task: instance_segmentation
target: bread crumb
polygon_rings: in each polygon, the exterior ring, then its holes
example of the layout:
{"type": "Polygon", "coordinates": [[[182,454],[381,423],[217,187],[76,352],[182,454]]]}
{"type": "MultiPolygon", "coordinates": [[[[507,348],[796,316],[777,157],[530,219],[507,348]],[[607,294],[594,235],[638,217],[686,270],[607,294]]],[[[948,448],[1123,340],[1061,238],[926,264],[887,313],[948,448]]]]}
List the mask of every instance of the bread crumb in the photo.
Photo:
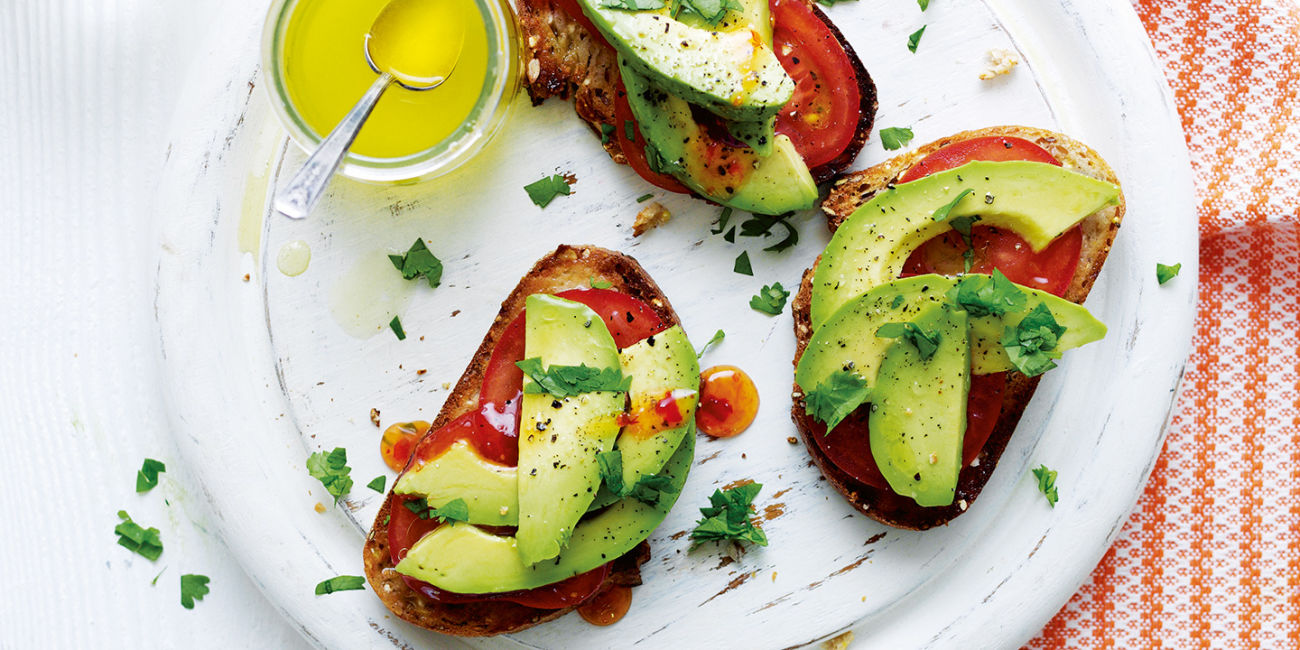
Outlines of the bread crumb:
{"type": "Polygon", "coordinates": [[[427,373],[427,369],[420,369],[416,371],[417,376],[421,376],[427,373]]]}
{"type": "Polygon", "coordinates": [[[538,78],[540,74],[540,61],[534,57],[527,63],[527,75],[530,82],[535,82],[538,78]]]}
{"type": "Polygon", "coordinates": [[[441,385],[442,389],[447,390],[451,388],[450,382],[445,382],[441,385]]]}
{"type": "Polygon", "coordinates": [[[380,427],[380,411],[376,408],[372,408],[370,411],[370,420],[376,428],[380,427]]]}
{"type": "Polygon", "coordinates": [[[792,445],[794,445],[798,443],[797,438],[793,436],[789,436],[788,438],[787,436],[787,442],[792,445]]]}
{"type": "Polygon", "coordinates": [[[633,227],[633,233],[634,237],[638,237],[650,230],[666,223],[671,219],[671,213],[663,206],[658,202],[651,202],[637,214],[633,227]]]}
{"type": "Polygon", "coordinates": [[[317,502],[314,507],[315,511],[322,514],[326,512],[326,508],[321,502],[317,502]]]}
{"type": "Polygon", "coordinates": [[[979,74],[979,79],[987,81],[1003,75],[1009,74],[1015,66],[1019,65],[1019,61],[1015,54],[1008,50],[995,48],[988,51],[987,56],[990,66],[979,74]]]}
{"type": "Polygon", "coordinates": [[[967,500],[963,499],[958,501],[958,505],[961,511],[967,510],[969,504],[968,504],[967,500]]]}
{"type": "Polygon", "coordinates": [[[775,582],[777,577],[777,573],[778,572],[774,571],[772,573],[772,581],[775,582]]]}
{"type": "Polygon", "coordinates": [[[843,633],[822,643],[822,647],[827,650],[846,650],[852,642],[854,637],[854,633],[850,630],[843,633]]]}
{"type": "Polygon", "coordinates": [[[242,279],[244,283],[245,282],[250,282],[251,278],[250,274],[245,273],[242,279]]]}

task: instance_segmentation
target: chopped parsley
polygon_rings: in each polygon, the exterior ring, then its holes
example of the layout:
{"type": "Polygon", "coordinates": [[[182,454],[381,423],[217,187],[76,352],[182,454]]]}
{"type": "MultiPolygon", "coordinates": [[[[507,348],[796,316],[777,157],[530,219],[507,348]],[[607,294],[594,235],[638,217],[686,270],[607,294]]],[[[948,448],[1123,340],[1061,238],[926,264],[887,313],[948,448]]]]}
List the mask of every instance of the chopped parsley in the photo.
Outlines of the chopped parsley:
{"type": "Polygon", "coordinates": [[[614,125],[603,123],[600,125],[601,139],[601,143],[606,144],[609,142],[615,130],[614,125]]]}
{"type": "Polygon", "coordinates": [[[731,243],[735,243],[737,228],[733,226],[725,233],[723,237],[726,242],[731,243]]]}
{"type": "Polygon", "coordinates": [[[733,269],[734,273],[753,276],[753,273],[751,263],[747,251],[742,251],[742,253],[736,258],[733,269]]]}
{"type": "Polygon", "coordinates": [[[366,486],[368,488],[379,493],[384,493],[386,484],[386,475],[379,475],[370,481],[366,486]]]}
{"type": "Polygon", "coordinates": [[[958,233],[958,234],[967,248],[963,251],[964,267],[964,272],[969,273],[973,265],[974,259],[974,250],[971,231],[973,224],[981,219],[977,214],[968,216],[954,217],[948,220],[952,230],[958,233]]]}
{"type": "Polygon", "coordinates": [[[123,521],[115,527],[114,532],[118,537],[118,544],[131,551],[152,561],[156,561],[163,551],[163,545],[160,538],[160,531],[156,528],[151,527],[146,529],[135,523],[125,510],[118,510],[118,516],[123,521]]]}
{"type": "Polygon", "coordinates": [[[1031,470],[1038,482],[1038,488],[1044,495],[1050,506],[1054,507],[1057,502],[1059,497],[1056,485],[1057,472],[1049,469],[1044,465],[1040,464],[1040,466],[1031,470]]]}
{"type": "Polygon", "coordinates": [[[208,585],[211,579],[207,576],[196,574],[184,574],[180,576],[180,600],[183,607],[187,609],[193,609],[195,604],[195,600],[202,600],[204,596],[210,592],[208,585]]]}
{"type": "Polygon", "coordinates": [[[619,367],[603,368],[590,367],[584,364],[577,366],[553,365],[544,368],[540,357],[533,357],[515,363],[533,382],[524,384],[524,392],[532,394],[545,393],[558,397],[565,397],[599,391],[616,391],[625,392],[630,388],[631,377],[624,375],[619,367]]]}
{"type": "Polygon", "coordinates": [[[722,233],[727,228],[733,213],[733,209],[729,207],[723,207],[718,220],[714,222],[716,226],[716,228],[711,229],[711,233],[716,235],[722,233]]]}
{"type": "Polygon", "coordinates": [[[967,188],[961,192],[951,201],[947,204],[935,210],[932,215],[933,221],[943,221],[948,218],[951,212],[962,199],[973,193],[973,189],[967,188]]]}
{"type": "Polygon", "coordinates": [[[876,331],[876,336],[883,338],[900,338],[909,342],[916,348],[920,355],[922,360],[928,360],[932,358],[937,350],[941,337],[938,331],[928,331],[912,322],[900,322],[882,324],[876,331]]]}
{"type": "Polygon", "coordinates": [[[1022,311],[1027,307],[1028,295],[995,267],[991,276],[977,275],[963,276],[949,293],[949,297],[970,315],[976,317],[991,315],[996,316],[1022,311]]]}
{"type": "Polygon", "coordinates": [[[636,200],[637,203],[642,203],[654,197],[654,193],[647,193],[638,197],[636,200]]]}
{"type": "Polygon", "coordinates": [[[1158,284],[1164,285],[1178,275],[1181,269],[1181,262],[1171,266],[1159,263],[1157,263],[1156,268],[1158,284]]]}
{"type": "Polygon", "coordinates": [[[684,170],[684,166],[680,158],[673,160],[667,160],[656,147],[647,142],[645,147],[646,161],[649,168],[656,173],[672,175],[680,172],[684,170]]]}
{"type": "Polygon", "coordinates": [[[908,40],[907,47],[910,52],[915,53],[917,49],[922,36],[927,26],[923,26],[923,27],[909,35],[908,40]]]}
{"type": "Polygon", "coordinates": [[[785,235],[780,241],[762,250],[770,252],[780,252],[792,247],[798,243],[798,230],[786,220],[792,213],[772,216],[755,214],[740,225],[740,235],[744,237],[771,236],[773,227],[779,224],[785,229],[785,235]]]}
{"type": "Polygon", "coordinates": [[[695,529],[691,531],[692,549],[707,541],[734,540],[738,542],[747,542],[762,546],[768,546],[767,536],[750,518],[750,514],[753,510],[752,501],[762,488],[761,484],[752,482],[725,490],[716,490],[710,497],[711,506],[699,509],[704,517],[698,521],[695,529]]]}
{"type": "Polygon", "coordinates": [[[532,202],[539,207],[544,208],[559,195],[571,195],[571,186],[561,174],[554,174],[524,186],[524,188],[532,202]]]}
{"type": "Polygon", "coordinates": [[[466,502],[460,498],[452,500],[440,507],[431,507],[425,498],[410,499],[403,502],[404,507],[422,519],[437,519],[440,524],[448,521],[457,522],[463,522],[468,521],[469,514],[466,502]]]}
{"type": "Polygon", "coordinates": [[[780,315],[791,292],[785,290],[780,283],[776,282],[771,285],[764,285],[759,293],[751,298],[749,304],[752,309],[771,315],[780,315]]]}
{"type": "Polygon", "coordinates": [[[1061,354],[1056,348],[1060,337],[1067,329],[1058,323],[1045,303],[1040,302],[1015,326],[1008,326],[1005,331],[1002,343],[1012,363],[1020,372],[1029,377],[1037,376],[1055,367],[1054,359],[1060,358],[1061,354]]]}
{"type": "Polygon", "coordinates": [[[395,315],[389,324],[390,328],[393,332],[399,341],[406,339],[406,334],[400,320],[400,316],[395,315]]]}
{"type": "Polygon", "coordinates": [[[624,120],[623,129],[624,127],[624,133],[628,141],[635,141],[636,137],[636,132],[635,121],[628,119],[630,120],[624,120]]]}
{"type": "Polygon", "coordinates": [[[417,238],[408,250],[405,255],[398,255],[390,254],[388,257],[397,270],[402,274],[403,278],[409,280],[423,276],[428,282],[431,289],[439,286],[443,271],[443,263],[430,252],[422,238],[417,238]]]}
{"type": "Polygon", "coordinates": [[[602,0],[600,7],[608,8],[621,9],[631,11],[662,9],[665,5],[664,0],[602,0]]]}
{"type": "Polygon", "coordinates": [[[725,334],[723,330],[719,329],[714,334],[697,352],[697,359],[702,358],[703,354],[711,347],[724,340],[725,334]]]}
{"type": "Polygon", "coordinates": [[[888,127],[881,129],[879,133],[882,145],[887,150],[897,150],[908,145],[915,135],[910,127],[888,127]]]}
{"type": "Polygon", "coordinates": [[[686,10],[699,16],[712,25],[716,25],[726,14],[730,10],[742,11],[743,7],[737,0],[678,0],[674,9],[674,18],[680,10],[686,10]]]}
{"type": "Polygon", "coordinates": [[[867,400],[869,390],[866,380],[856,373],[840,368],[817,386],[806,391],[805,402],[806,413],[826,424],[828,433],[859,406],[867,400]]]}
{"type": "Polygon", "coordinates": [[[315,595],[319,596],[341,591],[358,590],[363,590],[365,587],[365,578],[361,576],[345,575],[339,575],[321,582],[316,585],[315,590],[315,595]]]}
{"type": "Polygon", "coordinates": [[[329,494],[333,496],[336,505],[340,498],[348,493],[353,485],[353,481],[349,476],[351,468],[347,466],[346,448],[337,447],[329,453],[321,452],[316,452],[307,457],[306,468],[311,476],[319,480],[329,494]]]}
{"type": "Polygon", "coordinates": [[[622,496],[624,489],[621,450],[616,449],[608,451],[597,453],[597,460],[600,473],[603,482],[612,493],[622,496]]]}
{"type": "Polygon", "coordinates": [[[143,461],[141,469],[137,473],[136,489],[137,493],[147,492],[158,485],[158,474],[166,471],[165,464],[155,459],[147,458],[143,461]]]}
{"type": "Polygon", "coordinates": [[[612,287],[612,283],[608,281],[604,280],[596,280],[593,276],[589,276],[589,284],[591,288],[598,289],[608,289],[612,287]]]}
{"type": "Polygon", "coordinates": [[[158,580],[165,571],[167,567],[164,567],[151,581],[151,586],[156,586],[158,580]]]}
{"type": "Polygon", "coordinates": [[[927,11],[930,0],[917,0],[919,6],[921,11],[927,11]]]}
{"type": "Polygon", "coordinates": [[[853,1],[857,0],[816,0],[817,3],[829,7],[834,5],[840,2],[853,1]]]}
{"type": "Polygon", "coordinates": [[[659,504],[663,494],[673,492],[672,478],[665,474],[643,475],[632,488],[628,491],[627,495],[648,505],[655,506],[659,504]]]}

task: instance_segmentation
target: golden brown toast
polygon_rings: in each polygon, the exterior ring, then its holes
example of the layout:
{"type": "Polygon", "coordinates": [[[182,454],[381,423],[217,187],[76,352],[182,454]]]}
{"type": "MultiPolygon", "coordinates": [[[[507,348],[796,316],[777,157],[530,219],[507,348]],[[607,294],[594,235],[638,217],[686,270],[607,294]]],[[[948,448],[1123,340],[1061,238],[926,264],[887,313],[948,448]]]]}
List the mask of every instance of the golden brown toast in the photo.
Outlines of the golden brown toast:
{"type": "MultiPolygon", "coordinates": [[[[861,483],[839,469],[824,454],[811,436],[821,434],[825,427],[806,413],[803,388],[794,384],[792,417],[812,458],[830,484],[843,494],[855,508],[877,521],[900,528],[921,530],[944,524],[965,511],[987,483],[1039,381],[1009,371],[1001,414],[991,435],[974,463],[961,469],[953,505],[944,507],[920,507],[911,499],[861,483]]],[[[832,232],[860,206],[929,154],[952,142],[987,136],[1012,136],[1029,140],[1051,153],[1065,168],[1119,185],[1114,172],[1096,151],[1067,136],[1039,128],[1016,126],[999,126],[957,133],[870,168],[848,174],[835,184],[822,206],[832,232]]],[[[1100,210],[1081,221],[1083,238],[1079,265],[1063,297],[1081,304],[1090,291],[1109,252],[1125,212],[1125,202],[1122,192],[1117,204],[1100,210]]],[[[812,334],[809,315],[814,265],[805,272],[792,306],[797,347],[794,361],[797,366],[812,334]]],[[[848,419],[866,418],[866,408],[859,408],[848,419]]]]}
{"type": "MultiPolygon", "coordinates": [[[[612,288],[639,299],[651,307],[667,326],[681,324],[659,288],[640,265],[631,257],[601,248],[562,245],[553,252],[539,260],[504,301],[494,322],[430,428],[430,434],[454,419],[476,408],[484,373],[495,345],[509,324],[523,310],[527,296],[538,293],[552,293],[587,286],[594,280],[609,282],[612,288]]],[[[391,489],[367,537],[363,552],[363,561],[367,578],[374,591],[391,611],[404,620],[434,631],[463,636],[486,636],[518,631],[562,616],[574,607],[557,610],[538,609],[504,601],[452,604],[433,603],[410,588],[393,569],[388,546],[388,527],[383,523],[388,517],[393,500],[391,489]]],[[[615,561],[602,589],[610,585],[634,586],[641,584],[639,567],[650,557],[649,543],[643,543],[615,561]]]]}

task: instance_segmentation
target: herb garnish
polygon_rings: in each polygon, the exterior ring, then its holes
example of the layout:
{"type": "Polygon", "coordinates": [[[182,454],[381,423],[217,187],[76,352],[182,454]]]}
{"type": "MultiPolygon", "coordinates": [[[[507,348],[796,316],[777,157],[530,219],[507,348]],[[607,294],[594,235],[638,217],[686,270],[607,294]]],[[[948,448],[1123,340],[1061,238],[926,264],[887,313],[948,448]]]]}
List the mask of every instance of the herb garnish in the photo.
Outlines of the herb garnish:
{"type": "Polygon", "coordinates": [[[601,139],[601,143],[606,144],[608,143],[615,130],[615,126],[605,123],[600,124],[601,139]]]}
{"type": "Polygon", "coordinates": [[[673,491],[672,481],[671,477],[665,474],[643,475],[628,492],[628,496],[648,505],[657,506],[661,499],[662,495],[673,491]]]}
{"type": "Polygon", "coordinates": [[[927,26],[923,26],[923,27],[909,35],[907,46],[909,51],[913,53],[916,52],[921,38],[927,26]]]}
{"type": "Polygon", "coordinates": [[[630,388],[631,376],[624,376],[620,367],[602,368],[591,367],[584,364],[576,366],[552,365],[544,368],[540,357],[533,357],[515,363],[532,381],[524,384],[524,392],[532,394],[545,393],[558,397],[568,397],[590,392],[603,391],[616,391],[625,392],[630,388]]]}
{"type": "Polygon", "coordinates": [[[910,143],[914,136],[912,129],[909,127],[889,127],[880,129],[879,133],[882,146],[887,150],[896,150],[905,146],[910,143]]]}
{"type": "Polygon", "coordinates": [[[431,507],[424,497],[404,501],[402,505],[421,519],[437,519],[440,524],[448,521],[457,522],[464,522],[468,520],[469,515],[467,503],[461,498],[453,499],[440,507],[431,507]]]}
{"type": "Polygon", "coordinates": [[[323,595],[330,594],[335,592],[353,590],[363,590],[365,587],[365,578],[361,576],[343,575],[339,575],[321,582],[316,585],[315,590],[315,595],[323,595]]]}
{"type": "Polygon", "coordinates": [[[930,0],[917,0],[919,6],[921,11],[927,11],[930,0]]]}
{"type": "Polygon", "coordinates": [[[559,195],[571,195],[571,186],[561,174],[554,174],[524,186],[524,188],[532,202],[539,207],[544,208],[559,195]]]}
{"type": "Polygon", "coordinates": [[[608,451],[597,453],[597,460],[600,473],[603,482],[612,493],[622,496],[623,492],[623,476],[621,450],[616,449],[608,451]]]}
{"type": "Polygon", "coordinates": [[[780,252],[798,244],[798,230],[786,220],[792,213],[772,216],[755,214],[740,225],[740,235],[744,237],[770,236],[773,227],[778,224],[784,227],[786,234],[784,238],[778,242],[762,250],[770,252],[780,252]]]}
{"type": "Polygon", "coordinates": [[[958,234],[967,248],[963,251],[964,267],[964,272],[969,273],[973,265],[974,257],[974,250],[971,231],[973,224],[981,219],[978,215],[971,215],[969,216],[954,217],[948,220],[948,222],[953,230],[958,234]]]}
{"type": "Polygon", "coordinates": [[[733,269],[735,273],[751,276],[753,276],[753,273],[751,263],[747,251],[744,251],[736,258],[733,269]]]}
{"type": "Polygon", "coordinates": [[[1034,377],[1056,367],[1053,360],[1061,357],[1061,353],[1055,349],[1061,336],[1067,329],[1058,323],[1045,303],[1040,302],[1014,327],[1010,326],[1006,328],[1002,343],[1012,363],[1020,372],[1029,377],[1034,377]]]}
{"type": "Polygon", "coordinates": [[[654,193],[647,193],[638,197],[636,200],[637,203],[641,203],[646,201],[654,197],[654,193]]]}
{"type": "Polygon", "coordinates": [[[949,293],[949,298],[974,317],[991,315],[1000,316],[1010,312],[1021,312],[1027,305],[1028,295],[995,267],[991,276],[977,275],[968,275],[961,278],[949,293]]]}
{"type": "Polygon", "coordinates": [[[763,286],[759,293],[751,298],[749,304],[752,309],[771,315],[780,315],[791,292],[784,290],[781,283],[777,282],[770,285],[763,286]]]}
{"type": "Polygon", "coordinates": [[[386,475],[379,475],[370,481],[366,486],[368,488],[379,493],[384,493],[386,484],[386,475]]]}
{"type": "Polygon", "coordinates": [[[400,316],[395,315],[389,324],[390,328],[393,332],[399,341],[406,339],[406,334],[400,320],[400,316]]]}
{"type": "Polygon", "coordinates": [[[182,606],[187,609],[193,609],[195,604],[195,600],[202,600],[204,596],[210,592],[208,585],[211,579],[207,576],[196,574],[184,574],[180,576],[180,598],[182,606]]]}
{"type": "MultiPolygon", "coordinates": [[[[729,207],[723,207],[718,220],[714,223],[718,226],[710,231],[714,235],[722,233],[727,227],[733,213],[733,209],[729,207]]],[[[734,241],[734,237],[729,241],[734,241]]],[[[734,228],[732,230],[734,234],[734,228]]]]}
{"type": "Polygon", "coordinates": [[[866,401],[869,394],[869,390],[866,380],[859,375],[846,369],[841,369],[834,372],[817,386],[806,391],[805,402],[806,413],[827,425],[827,434],[860,405],[866,401]]]}
{"type": "Polygon", "coordinates": [[[1058,472],[1049,469],[1044,465],[1040,464],[1040,466],[1031,470],[1033,474],[1038,481],[1038,488],[1044,495],[1050,506],[1054,507],[1058,500],[1059,496],[1055,483],[1058,472]]]}
{"type": "Polygon", "coordinates": [[[712,25],[716,25],[726,14],[730,10],[742,11],[743,7],[737,0],[677,0],[674,10],[674,18],[680,10],[688,11],[699,16],[712,25]]]}
{"type": "Polygon", "coordinates": [[[922,360],[928,360],[933,357],[938,348],[941,337],[938,331],[928,331],[912,322],[895,322],[882,325],[876,330],[876,336],[883,338],[901,338],[912,344],[918,351],[922,360]]]}
{"type": "Polygon", "coordinates": [[[596,289],[608,289],[612,287],[612,283],[608,281],[604,280],[596,280],[593,276],[589,276],[589,284],[591,288],[596,289]]]}
{"type": "Polygon", "coordinates": [[[817,3],[829,7],[834,5],[840,2],[853,1],[857,0],[816,0],[817,3]]]}
{"type": "Polygon", "coordinates": [[[310,475],[320,481],[328,493],[334,496],[334,502],[336,506],[340,498],[348,493],[353,485],[353,481],[349,476],[351,469],[347,464],[346,448],[337,447],[329,453],[321,452],[315,452],[306,459],[306,467],[310,475]]]}
{"type": "MultiPolygon", "coordinates": [[[[601,6],[605,8],[610,8],[634,11],[659,9],[665,6],[664,0],[602,0],[601,6]]],[[[628,139],[632,139],[630,135],[628,139]]]]}
{"type": "Polygon", "coordinates": [[[719,328],[710,339],[697,351],[697,359],[702,358],[703,354],[711,347],[725,339],[725,332],[719,328]]]}
{"type": "Polygon", "coordinates": [[[738,542],[748,542],[762,546],[768,546],[767,536],[750,518],[750,514],[753,510],[752,501],[762,488],[761,484],[752,482],[725,490],[716,490],[710,497],[711,506],[699,509],[704,517],[698,521],[695,529],[691,531],[690,537],[693,541],[692,549],[707,541],[734,540],[738,542]]]}
{"type": "Polygon", "coordinates": [[[139,493],[147,492],[158,485],[158,474],[166,471],[165,464],[157,460],[149,458],[145,458],[140,469],[137,473],[136,491],[139,493]]]}
{"type": "Polygon", "coordinates": [[[417,238],[405,255],[398,255],[390,254],[388,257],[397,270],[401,272],[404,279],[410,280],[422,276],[427,280],[430,288],[438,287],[443,271],[443,263],[430,252],[422,238],[417,238]]]}
{"type": "Polygon", "coordinates": [[[932,219],[937,222],[946,220],[951,212],[962,199],[974,192],[970,187],[961,192],[951,201],[947,204],[935,210],[932,215],[932,219]]]}
{"type": "Polygon", "coordinates": [[[1157,280],[1160,285],[1164,285],[1178,275],[1181,269],[1181,262],[1171,266],[1159,263],[1156,266],[1157,274],[1157,280]]]}
{"type": "Polygon", "coordinates": [[[146,529],[135,523],[125,510],[119,510],[118,515],[122,522],[115,527],[114,532],[118,537],[118,544],[152,561],[156,561],[163,551],[163,545],[160,538],[160,531],[156,528],[151,527],[146,529]]]}

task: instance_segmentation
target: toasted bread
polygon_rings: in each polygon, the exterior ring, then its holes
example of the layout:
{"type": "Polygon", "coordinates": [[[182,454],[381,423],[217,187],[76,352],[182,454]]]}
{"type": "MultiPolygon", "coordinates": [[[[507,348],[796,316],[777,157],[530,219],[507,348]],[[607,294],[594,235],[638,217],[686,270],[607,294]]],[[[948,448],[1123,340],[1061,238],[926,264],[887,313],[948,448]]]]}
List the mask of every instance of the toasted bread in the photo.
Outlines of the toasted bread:
{"type": "MultiPolygon", "coordinates": [[[[614,51],[599,34],[592,32],[586,20],[570,16],[556,0],[519,0],[518,15],[525,47],[525,86],[534,104],[539,104],[551,97],[572,98],[578,114],[598,136],[602,126],[617,127],[615,113],[615,95],[623,91],[614,51]]],[[[810,170],[817,183],[825,182],[851,164],[860,151],[870,133],[877,107],[876,88],[862,62],[844,36],[812,0],[803,0],[831,32],[847,54],[855,72],[860,95],[859,120],[850,145],[837,158],[810,170]]],[[[611,137],[602,145],[615,162],[625,165],[627,161],[617,138],[611,137]]]]}
{"type": "MultiPolygon", "coordinates": [[[[609,282],[612,288],[639,299],[649,305],[667,326],[681,323],[659,288],[640,265],[630,257],[598,247],[575,247],[563,245],[536,263],[505,300],[491,327],[430,428],[430,433],[477,407],[484,374],[494,348],[508,325],[523,310],[527,296],[538,293],[553,293],[586,286],[593,280],[609,282]]],[[[410,588],[393,568],[388,545],[388,528],[386,524],[394,496],[390,491],[367,537],[363,552],[365,573],[374,591],[391,611],[404,620],[434,631],[463,636],[486,636],[518,631],[559,617],[571,611],[573,607],[558,610],[538,609],[504,601],[490,601],[462,604],[445,604],[432,602],[410,588]]],[[[634,586],[640,584],[640,565],[650,558],[649,543],[643,543],[616,560],[602,588],[612,585],[634,586]]]]}
{"type": "MultiPolygon", "coordinates": [[[[991,435],[974,463],[961,469],[953,505],[942,507],[921,507],[907,497],[861,483],[838,468],[824,454],[811,436],[823,435],[826,427],[806,413],[804,390],[798,384],[794,385],[792,415],[806,448],[829,483],[842,493],[855,508],[877,521],[900,528],[921,530],[944,524],[965,511],[987,483],[1037,385],[1039,379],[1008,372],[1001,414],[991,435]]],[[[1118,179],[1107,163],[1091,148],[1065,135],[1038,128],[1015,126],[1001,126],[957,133],[870,168],[849,174],[837,182],[822,205],[832,232],[860,206],[929,154],[952,142],[987,136],[1014,136],[1036,143],[1057,158],[1065,168],[1119,185],[1118,179]]],[[[1126,209],[1122,192],[1117,205],[1109,206],[1085,218],[1081,223],[1083,239],[1079,265],[1063,297],[1081,304],[1090,291],[1109,252],[1126,209]]],[[[801,357],[811,336],[810,314],[813,266],[804,275],[792,305],[797,343],[795,365],[801,357]]],[[[866,418],[866,408],[858,408],[849,420],[866,418]]]]}

